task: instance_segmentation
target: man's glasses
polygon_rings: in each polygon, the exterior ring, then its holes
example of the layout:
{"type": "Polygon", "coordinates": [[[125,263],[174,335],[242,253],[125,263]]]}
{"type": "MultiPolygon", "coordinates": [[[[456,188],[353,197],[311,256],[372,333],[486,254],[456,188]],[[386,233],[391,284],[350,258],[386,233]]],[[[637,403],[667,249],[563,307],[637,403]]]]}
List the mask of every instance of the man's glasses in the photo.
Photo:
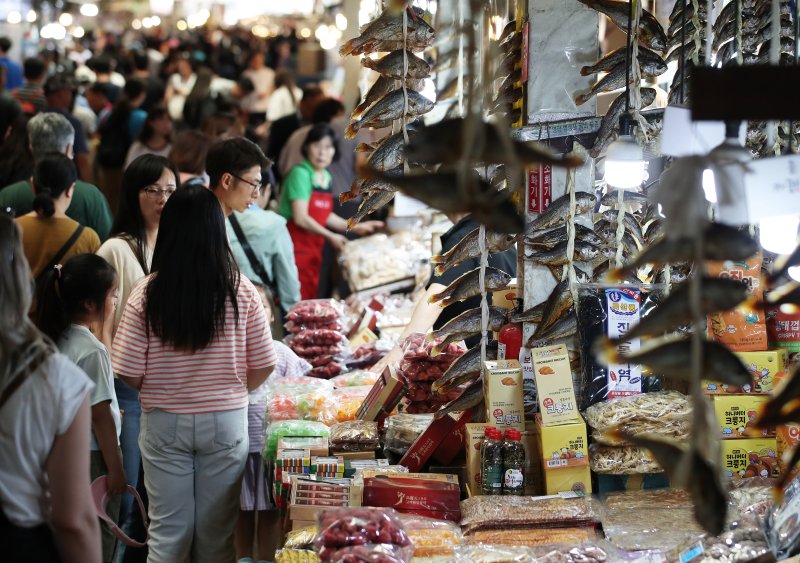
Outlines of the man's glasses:
{"type": "Polygon", "coordinates": [[[258,182],[252,182],[245,179],[236,175],[231,173],[231,176],[243,182],[248,185],[252,187],[252,195],[256,195],[262,190],[263,186],[263,180],[258,182]]]}
{"type": "Polygon", "coordinates": [[[175,193],[176,189],[174,188],[160,189],[153,186],[149,186],[142,190],[150,200],[154,201],[158,201],[162,199],[168,199],[175,193]]]}

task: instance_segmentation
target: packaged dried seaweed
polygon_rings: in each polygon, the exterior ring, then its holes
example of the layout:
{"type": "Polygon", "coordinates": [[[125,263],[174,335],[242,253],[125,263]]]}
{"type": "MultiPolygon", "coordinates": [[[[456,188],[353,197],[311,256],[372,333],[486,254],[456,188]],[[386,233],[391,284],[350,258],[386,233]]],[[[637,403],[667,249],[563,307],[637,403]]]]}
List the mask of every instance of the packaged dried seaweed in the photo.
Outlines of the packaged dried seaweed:
{"type": "Polygon", "coordinates": [[[466,535],[479,530],[528,527],[565,527],[591,525],[600,521],[593,499],[587,497],[565,498],[550,498],[515,496],[474,496],[461,502],[462,519],[461,524],[466,535]]]}
{"type": "Polygon", "coordinates": [[[606,446],[593,443],[589,448],[589,458],[591,470],[599,474],[625,475],[658,473],[664,472],[648,449],[635,446],[606,446]]]}

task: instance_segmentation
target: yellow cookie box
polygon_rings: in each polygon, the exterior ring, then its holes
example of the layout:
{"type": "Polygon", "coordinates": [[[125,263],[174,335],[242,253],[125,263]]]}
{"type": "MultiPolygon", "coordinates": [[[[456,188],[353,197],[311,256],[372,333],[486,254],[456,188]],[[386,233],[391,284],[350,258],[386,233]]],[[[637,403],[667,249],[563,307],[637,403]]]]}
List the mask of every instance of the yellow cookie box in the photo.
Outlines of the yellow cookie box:
{"type": "Polygon", "coordinates": [[[787,350],[774,350],[770,351],[742,352],[735,353],[746,367],[751,371],[753,383],[742,387],[710,381],[703,381],[704,392],[708,394],[743,394],[766,395],[772,393],[777,388],[787,369],[788,354],[787,350]]]}
{"type": "Polygon", "coordinates": [[[753,439],[725,440],[721,441],[723,468],[727,476],[733,479],[737,479],[761,476],[767,478],[780,476],[780,469],[775,438],[757,438],[753,439]]]}
{"type": "Polygon", "coordinates": [[[725,439],[732,438],[744,438],[767,437],[775,436],[774,429],[757,430],[753,428],[754,423],[763,404],[770,400],[770,397],[762,395],[717,395],[712,398],[717,419],[720,430],[720,437],[725,439]]]}

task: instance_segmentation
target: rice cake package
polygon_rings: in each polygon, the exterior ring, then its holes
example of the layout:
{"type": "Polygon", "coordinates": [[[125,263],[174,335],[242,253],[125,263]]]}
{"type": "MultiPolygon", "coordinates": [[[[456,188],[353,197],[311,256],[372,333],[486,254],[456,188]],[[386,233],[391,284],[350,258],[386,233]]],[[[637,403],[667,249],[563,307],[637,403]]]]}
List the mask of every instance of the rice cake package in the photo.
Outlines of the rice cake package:
{"type": "MultiPolygon", "coordinates": [[[[740,306],[732,310],[711,315],[708,319],[708,337],[724,344],[734,351],[741,352],[765,350],[768,344],[767,337],[767,330],[764,312],[760,310],[740,306]]],[[[763,290],[760,279],[762,260],[762,255],[759,253],[743,261],[707,262],[708,276],[740,281],[746,284],[748,296],[760,301],[763,297],[763,290]]]]}

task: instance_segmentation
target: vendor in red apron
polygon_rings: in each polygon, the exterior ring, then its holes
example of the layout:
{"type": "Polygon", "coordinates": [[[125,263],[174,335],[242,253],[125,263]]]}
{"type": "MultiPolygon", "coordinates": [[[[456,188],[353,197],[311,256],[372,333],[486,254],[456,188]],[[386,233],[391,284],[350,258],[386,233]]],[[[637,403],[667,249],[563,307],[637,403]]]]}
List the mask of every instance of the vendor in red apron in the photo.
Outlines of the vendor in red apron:
{"type": "MultiPolygon", "coordinates": [[[[338,147],[334,130],[327,124],[321,123],[311,128],[302,146],[303,162],[292,168],[283,183],[279,209],[279,213],[288,220],[288,228],[292,239],[301,288],[301,298],[305,300],[317,298],[322,258],[322,251],[325,241],[329,241],[338,253],[348,241],[343,234],[348,226],[346,220],[333,213],[333,196],[331,190],[332,178],[327,168],[338,156],[338,147]]],[[[384,225],[379,221],[365,221],[355,226],[351,231],[360,235],[368,234],[384,225]]]]}

